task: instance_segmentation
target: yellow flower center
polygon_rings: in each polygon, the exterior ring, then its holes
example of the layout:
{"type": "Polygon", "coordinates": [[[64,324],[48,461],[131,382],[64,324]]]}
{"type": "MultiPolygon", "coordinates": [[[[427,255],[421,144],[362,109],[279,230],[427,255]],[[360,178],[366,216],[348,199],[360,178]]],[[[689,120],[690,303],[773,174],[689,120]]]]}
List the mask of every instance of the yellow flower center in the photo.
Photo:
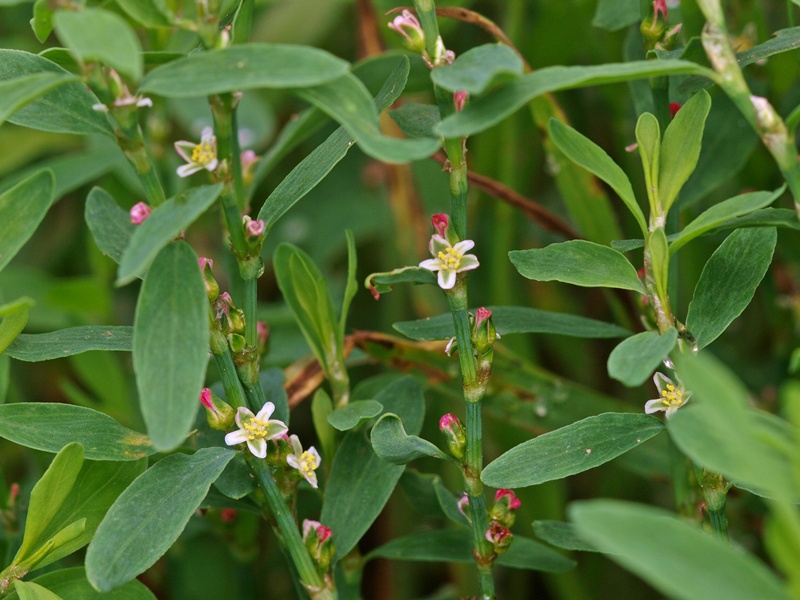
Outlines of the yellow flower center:
{"type": "Polygon", "coordinates": [[[451,247],[448,247],[444,252],[440,251],[438,254],[438,258],[440,261],[443,269],[452,270],[456,270],[460,268],[461,260],[463,258],[463,254],[456,251],[451,247]]]}
{"type": "Polygon", "coordinates": [[[194,147],[191,156],[191,161],[205,166],[212,162],[216,157],[214,149],[212,145],[206,142],[201,142],[194,147]]]}
{"type": "Polygon", "coordinates": [[[257,438],[266,438],[268,434],[268,422],[257,419],[252,419],[242,424],[243,428],[248,434],[250,440],[253,440],[257,438]]]}
{"type": "Polygon", "coordinates": [[[675,384],[667,384],[666,389],[661,391],[662,401],[663,404],[668,407],[674,406],[675,407],[680,407],[683,403],[683,392],[680,388],[676,388],[675,384]]]}
{"type": "Polygon", "coordinates": [[[304,451],[300,457],[300,461],[301,471],[303,475],[307,477],[311,475],[317,467],[317,460],[315,456],[308,451],[304,451]]]}

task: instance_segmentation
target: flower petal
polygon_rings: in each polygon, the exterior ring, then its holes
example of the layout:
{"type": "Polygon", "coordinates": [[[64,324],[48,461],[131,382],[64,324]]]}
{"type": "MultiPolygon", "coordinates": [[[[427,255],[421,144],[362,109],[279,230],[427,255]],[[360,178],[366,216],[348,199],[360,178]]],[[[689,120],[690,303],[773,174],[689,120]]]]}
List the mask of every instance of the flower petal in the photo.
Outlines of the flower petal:
{"type": "Polygon", "coordinates": [[[311,471],[312,472],[309,472],[305,478],[308,482],[313,488],[318,488],[318,482],[317,477],[315,472],[311,471]]]}
{"type": "Polygon", "coordinates": [[[215,158],[204,167],[207,171],[212,172],[215,170],[219,163],[218,159],[216,158],[215,158]]]}
{"type": "Polygon", "coordinates": [[[316,463],[315,463],[317,467],[321,464],[321,457],[315,448],[316,447],[310,446],[307,451],[309,454],[315,458],[316,463]]]}
{"type": "Polygon", "coordinates": [[[470,250],[475,246],[475,242],[471,240],[467,239],[468,240],[463,240],[459,242],[452,247],[455,252],[463,254],[470,250]]]}
{"type": "Polygon", "coordinates": [[[192,142],[188,141],[178,141],[174,143],[174,147],[177,153],[187,162],[191,162],[191,154],[194,149],[196,145],[192,142]]]}
{"type": "Polygon", "coordinates": [[[288,431],[288,427],[281,421],[277,420],[269,420],[267,423],[267,432],[264,436],[268,439],[274,439],[282,436],[288,431]]]}
{"type": "Polygon", "coordinates": [[[260,437],[257,437],[252,440],[248,439],[247,444],[252,454],[259,458],[266,458],[267,446],[266,440],[260,437]]]}
{"type": "Polygon", "coordinates": [[[275,405],[271,402],[266,402],[262,408],[259,411],[255,417],[258,420],[268,421],[275,409],[275,405]]]}
{"type": "Polygon", "coordinates": [[[293,454],[288,456],[287,457],[287,463],[292,467],[299,470],[300,469],[300,465],[298,461],[298,456],[297,456],[293,454]]]}
{"type": "Polygon", "coordinates": [[[418,266],[421,268],[426,269],[433,272],[441,270],[441,261],[436,258],[432,258],[421,262],[418,266]]]}
{"type": "Polygon", "coordinates": [[[249,438],[249,434],[245,430],[241,429],[236,431],[229,433],[225,436],[225,443],[230,446],[236,445],[238,444],[247,442],[249,438]]]}
{"type": "Polygon", "coordinates": [[[298,456],[298,457],[302,454],[303,450],[302,445],[300,441],[298,436],[294,434],[289,436],[289,440],[293,450],[294,455],[298,456]]]}
{"type": "Polygon", "coordinates": [[[471,254],[466,254],[461,259],[460,264],[458,272],[470,270],[477,268],[480,264],[476,256],[471,254]]]}
{"type": "Polygon", "coordinates": [[[429,245],[429,249],[433,257],[437,256],[439,252],[446,251],[446,249],[451,247],[450,242],[438,234],[434,234],[431,238],[429,245]]]}
{"type": "Polygon", "coordinates": [[[448,269],[443,269],[438,271],[438,284],[440,288],[445,290],[452,289],[454,286],[456,281],[457,275],[455,271],[448,269]]]}
{"type": "Polygon", "coordinates": [[[254,417],[253,413],[246,407],[239,407],[235,416],[235,421],[238,427],[241,428],[243,427],[243,423],[247,422],[253,419],[254,417]]]}
{"type": "Polygon", "coordinates": [[[674,382],[667,376],[660,372],[656,372],[653,378],[655,384],[660,393],[665,390],[667,385],[674,385],[674,382]]]}
{"type": "Polygon", "coordinates": [[[178,175],[183,178],[187,177],[203,169],[203,166],[197,163],[190,163],[178,167],[176,171],[178,175]]]}
{"type": "Polygon", "coordinates": [[[650,400],[645,404],[645,414],[651,414],[656,412],[665,410],[665,406],[662,400],[660,398],[656,399],[650,400]]]}

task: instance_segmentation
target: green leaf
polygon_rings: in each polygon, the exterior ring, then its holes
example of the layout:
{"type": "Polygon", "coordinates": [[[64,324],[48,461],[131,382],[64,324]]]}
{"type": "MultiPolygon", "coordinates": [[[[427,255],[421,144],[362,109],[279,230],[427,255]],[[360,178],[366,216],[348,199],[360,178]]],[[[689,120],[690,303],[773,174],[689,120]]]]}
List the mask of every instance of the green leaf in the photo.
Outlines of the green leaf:
{"type": "Polygon", "coordinates": [[[69,82],[75,81],[79,78],[71,75],[46,72],[42,72],[0,82],[0,125],[4,122],[14,113],[26,105],[54,89],[69,82]]]}
{"type": "Polygon", "coordinates": [[[703,234],[716,228],[731,219],[752,213],[771,204],[782,195],[786,188],[782,187],[772,192],[763,191],[746,193],[730,198],[715,205],[706,210],[685,227],[673,241],[670,245],[670,255],[674,254],[677,250],[690,241],[703,234]]]}
{"type": "MultiPolygon", "coordinates": [[[[457,530],[444,530],[422,531],[393,540],[367,554],[366,560],[380,557],[395,560],[470,563],[474,562],[472,551],[472,532],[461,529],[457,530]]],[[[548,572],[563,572],[574,567],[575,563],[536,541],[516,535],[508,552],[498,557],[497,564],[512,568],[536,570],[548,572]]]]}
{"type": "Polygon", "coordinates": [[[62,600],[61,596],[56,594],[42,586],[31,582],[17,581],[15,584],[15,589],[19,596],[20,600],[62,600]]]}
{"type": "Polygon", "coordinates": [[[642,17],[641,4],[639,0],[599,0],[592,22],[592,25],[603,28],[610,31],[617,31],[630,25],[638,23],[642,17]]]}
{"type": "MultiPolygon", "coordinates": [[[[629,336],[631,332],[616,325],[565,313],[560,313],[523,307],[503,306],[498,307],[490,306],[492,313],[492,321],[501,336],[518,333],[547,333],[589,338],[611,338],[629,336]]],[[[456,336],[451,313],[446,313],[432,318],[394,323],[393,328],[404,335],[415,340],[445,340],[456,336]]]]}
{"type": "Polygon", "coordinates": [[[340,431],[347,431],[354,428],[380,414],[383,409],[381,404],[372,400],[359,400],[349,402],[348,404],[333,411],[327,417],[327,421],[331,426],[340,431]]]}
{"type": "Polygon", "coordinates": [[[508,253],[511,261],[519,272],[526,278],[541,281],[559,281],[585,287],[607,287],[634,290],[646,296],[646,291],[633,266],[623,254],[609,247],[583,240],[572,240],[566,242],[550,244],[546,248],[515,251],[508,253]]]}
{"type": "Polygon", "coordinates": [[[533,99],[544,94],[558,90],[621,82],[641,78],[685,74],[696,74],[716,78],[714,72],[689,61],[675,60],[649,60],[624,63],[612,63],[593,66],[558,66],[541,69],[520,77],[471,102],[465,109],[444,119],[437,129],[439,134],[447,138],[466,136],[482,131],[501,121],[533,99]]]}
{"type": "Polygon", "coordinates": [[[150,28],[165,27],[171,26],[175,21],[175,16],[169,8],[165,0],[116,0],[116,4],[130,17],[145,26],[150,28]]]}
{"type": "Polygon", "coordinates": [[[703,598],[724,598],[728,600],[788,600],[788,595],[782,583],[766,567],[740,548],[707,533],[663,510],[626,502],[606,500],[573,503],[568,511],[571,520],[576,524],[579,533],[621,565],[643,578],[661,592],[672,598],[691,600],[703,598]]]}
{"type": "Polygon", "coordinates": [[[348,228],[346,232],[348,255],[348,265],[347,280],[339,316],[339,339],[344,340],[346,329],[347,318],[351,303],[358,290],[357,271],[357,263],[356,242],[352,231],[348,228]]]}
{"type": "Polygon", "coordinates": [[[0,271],[5,267],[34,233],[44,218],[54,199],[53,190],[55,184],[54,177],[50,170],[40,171],[19,183],[9,190],[0,195],[0,271]]]}
{"type": "MultiPolygon", "coordinates": [[[[40,585],[58,594],[66,600],[155,600],[155,596],[150,592],[146,586],[137,580],[132,581],[107,593],[98,592],[93,588],[86,578],[85,570],[81,567],[76,567],[47,573],[32,580],[32,582],[40,585]]],[[[13,592],[4,600],[21,600],[16,592],[13,592]]]]}
{"type": "Polygon", "coordinates": [[[172,450],[183,441],[192,427],[199,405],[199,396],[203,386],[208,357],[209,332],[208,321],[208,302],[196,255],[189,245],[182,241],[168,245],[158,254],[146,276],[139,296],[134,320],[133,361],[141,409],[149,436],[158,451],[172,450]]]}
{"type": "Polygon", "coordinates": [[[145,435],[122,426],[112,418],[96,410],[60,403],[14,403],[0,405],[0,436],[19,445],[47,452],[56,453],[71,442],[79,442],[84,448],[85,458],[91,460],[132,461],[155,453],[149,440],[145,435]]]}
{"type": "Polygon", "coordinates": [[[24,329],[28,320],[28,306],[21,306],[16,310],[5,315],[0,323],[0,353],[5,352],[9,346],[13,343],[24,329]]]}
{"type": "Polygon", "coordinates": [[[409,139],[391,138],[383,135],[380,130],[377,110],[365,86],[354,75],[347,73],[332,81],[311,87],[299,88],[294,90],[300,97],[319,108],[340,123],[355,140],[366,154],[379,160],[392,163],[403,163],[413,160],[426,158],[440,148],[439,139],[409,139]]]}
{"type": "Polygon", "coordinates": [[[800,230],[800,223],[797,218],[797,214],[794,210],[786,209],[766,208],[747,215],[735,218],[725,222],[719,229],[738,229],[744,227],[759,227],[772,226],[781,227],[794,230],[800,230]]]}
{"type": "Polygon", "coordinates": [[[659,226],[648,234],[648,247],[650,254],[650,259],[656,293],[658,298],[665,302],[668,297],[668,291],[669,259],[670,261],[668,243],[665,232],[663,227],[659,226]]]}
{"type": "Polygon", "coordinates": [[[537,520],[532,523],[534,532],[537,536],[552,545],[562,549],[591,552],[597,552],[597,549],[592,545],[584,541],[576,532],[573,524],[560,521],[550,520],[537,520]]]}
{"type": "Polygon", "coordinates": [[[151,215],[140,225],[135,227],[129,243],[121,258],[116,285],[125,285],[144,273],[157,254],[211,206],[218,197],[222,189],[222,183],[211,186],[204,186],[191,189],[168,200],[153,210],[151,215]]]}
{"type": "Polygon", "coordinates": [[[431,79],[435,85],[452,92],[463,90],[470,94],[479,95],[493,87],[522,75],[524,70],[522,59],[509,46],[497,43],[478,46],[470,49],[457,57],[453,64],[435,69],[431,72],[431,79]]]}
{"type": "Polygon", "coordinates": [[[406,432],[400,419],[396,414],[388,413],[382,416],[373,427],[370,436],[373,449],[380,459],[392,464],[403,465],[419,458],[428,457],[443,459],[451,459],[432,443],[417,436],[409,436],[406,432]]]}
{"type": "Polygon", "coordinates": [[[682,106],[666,129],[661,146],[658,182],[658,195],[665,213],[668,212],[679,192],[697,166],[705,124],[711,105],[711,99],[708,93],[701,90],[682,106]]]}
{"type": "Polygon", "coordinates": [[[365,281],[365,287],[371,290],[376,299],[381,294],[391,292],[392,286],[400,283],[433,284],[437,284],[437,276],[429,270],[418,267],[409,266],[396,269],[389,272],[373,273],[368,276],[365,281]]]}
{"type": "Polygon", "coordinates": [[[659,176],[661,139],[659,123],[655,116],[649,113],[644,113],[638,119],[635,131],[639,154],[642,162],[651,215],[657,214],[657,200],[658,196],[657,187],[659,176]]]}
{"type": "MultiPolygon", "coordinates": [[[[313,189],[345,156],[354,143],[352,138],[343,128],[339,128],[318,146],[291,171],[272,192],[260,209],[258,218],[264,221],[267,231],[297,202],[313,189]]],[[[404,57],[393,70],[374,100],[378,111],[383,111],[395,101],[406,85],[409,69],[409,60],[404,57]]]]}
{"type": "Polygon", "coordinates": [[[101,591],[108,591],[129,581],[155,563],[176,540],[208,492],[210,487],[236,453],[231,450],[220,448],[199,449],[194,455],[173,454],[160,461],[135,480],[120,496],[107,513],[87,551],[86,558],[87,577],[94,587],[101,591]]]}
{"type": "Polygon", "coordinates": [[[194,54],[186,58],[172,62],[152,70],[142,81],[139,91],[174,98],[182,98],[261,88],[296,88],[318,85],[333,80],[347,72],[348,63],[322,50],[300,45],[268,44],[243,44],[194,54]]]}
{"type": "Polygon", "coordinates": [[[771,262],[777,239],[776,228],[751,228],[734,231],[713,254],[704,267],[689,306],[686,323],[687,328],[694,337],[700,350],[714,341],[741,314],[751,301],[771,262]]]}
{"type": "Polygon", "coordinates": [[[36,0],[33,7],[33,17],[30,22],[35,35],[39,42],[44,43],[53,31],[53,11],[50,6],[48,0],[36,0]]]}
{"type": "Polygon", "coordinates": [[[425,409],[426,405],[422,386],[417,380],[410,376],[404,376],[394,380],[386,386],[375,396],[375,400],[383,405],[383,414],[392,413],[400,418],[407,432],[413,435],[417,435],[421,432],[424,421],[425,409]]]}
{"type": "Polygon", "coordinates": [[[651,416],[641,414],[606,413],[590,417],[527,441],[506,452],[486,466],[481,475],[481,480],[487,485],[500,488],[525,487],[563,478],[597,467],[638,446],[643,442],[659,433],[664,427],[661,421],[651,416]]]}
{"type": "Polygon", "coordinates": [[[333,405],[330,397],[324,389],[320,388],[314,394],[311,405],[312,417],[314,428],[321,445],[322,455],[326,457],[332,457],[334,453],[335,435],[334,429],[328,422],[328,418],[333,410],[333,405]]]}
{"type": "Polygon", "coordinates": [[[660,334],[655,331],[648,331],[637,334],[626,339],[614,348],[609,356],[607,364],[609,375],[629,387],[634,387],[642,384],[669,354],[677,342],[677,331],[671,327],[666,333],[660,334]]]}
{"type": "Polygon", "coordinates": [[[459,498],[444,485],[441,476],[430,473],[421,473],[411,469],[406,469],[398,484],[416,512],[438,518],[446,518],[461,526],[469,526],[467,519],[458,509],[459,498]]]}
{"type": "Polygon", "coordinates": [[[635,218],[644,235],[647,231],[647,224],[643,213],[635,197],[630,181],[623,171],[609,156],[605,151],[593,142],[572,128],[555,118],[551,118],[548,124],[548,130],[552,141],[569,159],[607,183],[618,194],[635,218]]]}
{"type": "Polygon", "coordinates": [[[32,568],[44,557],[39,555],[32,564],[28,562],[46,545],[51,536],[44,537],[46,530],[66,499],[75,484],[84,462],[84,452],[82,446],[76,442],[65,446],[54,458],[47,470],[31,491],[23,539],[12,564],[26,564],[32,568]]]}
{"type": "Polygon", "coordinates": [[[243,498],[255,490],[257,486],[252,476],[252,472],[246,462],[243,454],[237,454],[228,464],[213,485],[218,490],[227,497],[238,500],[243,498]]]}
{"type": "Polygon", "coordinates": [[[84,7],[80,10],[57,10],[53,17],[55,30],[60,40],[76,57],[82,63],[98,61],[116,70],[122,75],[136,81],[141,79],[143,71],[142,49],[136,34],[123,18],[112,12],[97,8],[84,7]]]}
{"type": "Polygon", "coordinates": [[[434,129],[440,122],[441,118],[439,110],[437,106],[410,102],[406,102],[398,108],[388,112],[390,116],[400,128],[405,135],[412,138],[428,138],[437,136],[434,129]]]}
{"type": "Polygon", "coordinates": [[[7,352],[12,358],[28,362],[36,362],[69,356],[93,350],[114,351],[132,351],[132,328],[125,326],[85,326],[70,328],[43,334],[22,334],[9,347],[7,352]]]}
{"type": "MultiPolygon", "coordinates": [[[[73,82],[60,86],[24,107],[8,118],[10,122],[27,127],[47,131],[83,134],[95,134],[99,133],[113,137],[113,132],[106,115],[91,108],[100,100],[81,82],[73,82]]],[[[58,65],[44,58],[24,51],[0,49],[0,83],[38,73],[55,73],[61,75],[72,75],[58,65]]]]}
{"type": "Polygon", "coordinates": [[[85,219],[99,249],[119,264],[126,249],[129,245],[132,236],[138,227],[131,223],[129,214],[119,206],[111,195],[101,188],[94,187],[87,197],[85,209],[85,219]]]}

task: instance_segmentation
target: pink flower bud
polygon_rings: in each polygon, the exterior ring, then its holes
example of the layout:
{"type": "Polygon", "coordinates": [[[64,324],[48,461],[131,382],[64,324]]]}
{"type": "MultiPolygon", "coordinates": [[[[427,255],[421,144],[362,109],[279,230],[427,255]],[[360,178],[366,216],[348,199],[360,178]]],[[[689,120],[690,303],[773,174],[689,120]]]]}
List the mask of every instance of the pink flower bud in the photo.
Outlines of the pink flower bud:
{"type": "Polygon", "coordinates": [[[460,424],[458,417],[452,413],[447,413],[440,418],[439,425],[440,431],[444,431],[460,424]]]}
{"type": "Polygon", "coordinates": [[[453,97],[455,109],[458,112],[462,111],[468,98],[468,92],[464,90],[455,91],[453,97]]]}
{"type": "Polygon", "coordinates": [[[667,9],[666,0],[653,0],[654,22],[658,20],[659,12],[665,22],[667,19],[667,9]]]}
{"type": "Polygon", "coordinates": [[[144,202],[139,202],[132,207],[129,212],[131,223],[138,225],[145,221],[151,214],[152,210],[150,206],[144,202]]]}
{"type": "Polygon", "coordinates": [[[496,502],[500,500],[505,497],[509,497],[508,503],[510,509],[515,510],[521,506],[521,502],[514,494],[513,490],[509,489],[502,488],[497,490],[495,497],[496,502]]]}
{"type": "Polygon", "coordinates": [[[207,422],[212,429],[223,431],[228,430],[233,424],[235,419],[236,413],[232,407],[218,397],[215,397],[210,388],[204,388],[201,392],[200,397],[200,401],[206,411],[206,418],[207,422]]]}
{"type": "Polygon", "coordinates": [[[317,531],[321,526],[321,522],[308,519],[304,519],[302,527],[302,536],[304,541],[308,540],[311,534],[317,535],[317,531]]]}
{"type": "Polygon", "coordinates": [[[243,219],[245,234],[249,237],[256,238],[260,237],[264,234],[265,228],[265,224],[263,220],[252,220],[249,216],[245,216],[243,219]]]}
{"type": "Polygon", "coordinates": [[[449,226],[449,218],[447,214],[439,213],[435,214],[431,217],[431,221],[434,228],[440,236],[446,239],[447,237],[446,233],[449,226]]]}
{"type": "Polygon", "coordinates": [[[476,329],[478,328],[486,321],[492,316],[492,310],[482,307],[476,310],[476,320],[475,325],[476,329]]]}
{"type": "Polygon", "coordinates": [[[213,269],[213,260],[209,258],[204,257],[200,257],[198,260],[199,265],[201,269],[201,270],[205,271],[207,265],[209,269],[213,269]]]}
{"type": "Polygon", "coordinates": [[[328,540],[332,535],[332,530],[328,527],[320,524],[317,530],[317,538],[321,544],[328,540]]]}
{"type": "Polygon", "coordinates": [[[200,400],[204,407],[212,411],[215,411],[212,398],[212,393],[209,388],[205,388],[201,391],[200,400]]]}
{"type": "Polygon", "coordinates": [[[466,444],[466,433],[464,425],[456,415],[452,413],[447,413],[440,418],[439,427],[446,440],[448,448],[453,456],[461,459],[464,455],[466,444]]]}
{"type": "Polygon", "coordinates": [[[425,49],[425,35],[420,23],[414,14],[407,10],[403,10],[401,14],[388,24],[388,27],[400,34],[404,38],[403,43],[409,51],[422,53],[425,49]]]}
{"type": "Polygon", "coordinates": [[[485,535],[486,540],[493,544],[496,553],[501,554],[507,551],[513,539],[513,535],[509,529],[496,522],[492,522],[485,535]]]}
{"type": "Polygon", "coordinates": [[[469,503],[469,497],[467,493],[463,493],[461,497],[457,503],[457,507],[459,511],[463,515],[470,521],[469,509],[468,511],[469,503]]]}

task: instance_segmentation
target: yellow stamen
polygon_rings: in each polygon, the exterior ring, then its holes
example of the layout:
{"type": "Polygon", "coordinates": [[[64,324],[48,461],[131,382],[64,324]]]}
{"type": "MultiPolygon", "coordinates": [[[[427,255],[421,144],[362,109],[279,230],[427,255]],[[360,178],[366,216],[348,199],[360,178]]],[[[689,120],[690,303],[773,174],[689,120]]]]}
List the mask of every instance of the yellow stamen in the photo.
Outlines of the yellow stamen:
{"type": "Polygon", "coordinates": [[[663,404],[668,407],[674,406],[675,407],[680,407],[683,403],[683,392],[680,388],[676,388],[674,384],[667,384],[666,389],[661,391],[662,401],[663,404]]]}
{"type": "Polygon", "coordinates": [[[437,256],[441,263],[443,269],[452,270],[458,270],[460,267],[462,257],[463,259],[463,254],[455,251],[452,247],[447,247],[444,252],[440,251],[437,256]]]}
{"type": "Polygon", "coordinates": [[[192,149],[191,161],[205,166],[212,162],[216,157],[214,149],[208,142],[201,142],[192,149]]]}

